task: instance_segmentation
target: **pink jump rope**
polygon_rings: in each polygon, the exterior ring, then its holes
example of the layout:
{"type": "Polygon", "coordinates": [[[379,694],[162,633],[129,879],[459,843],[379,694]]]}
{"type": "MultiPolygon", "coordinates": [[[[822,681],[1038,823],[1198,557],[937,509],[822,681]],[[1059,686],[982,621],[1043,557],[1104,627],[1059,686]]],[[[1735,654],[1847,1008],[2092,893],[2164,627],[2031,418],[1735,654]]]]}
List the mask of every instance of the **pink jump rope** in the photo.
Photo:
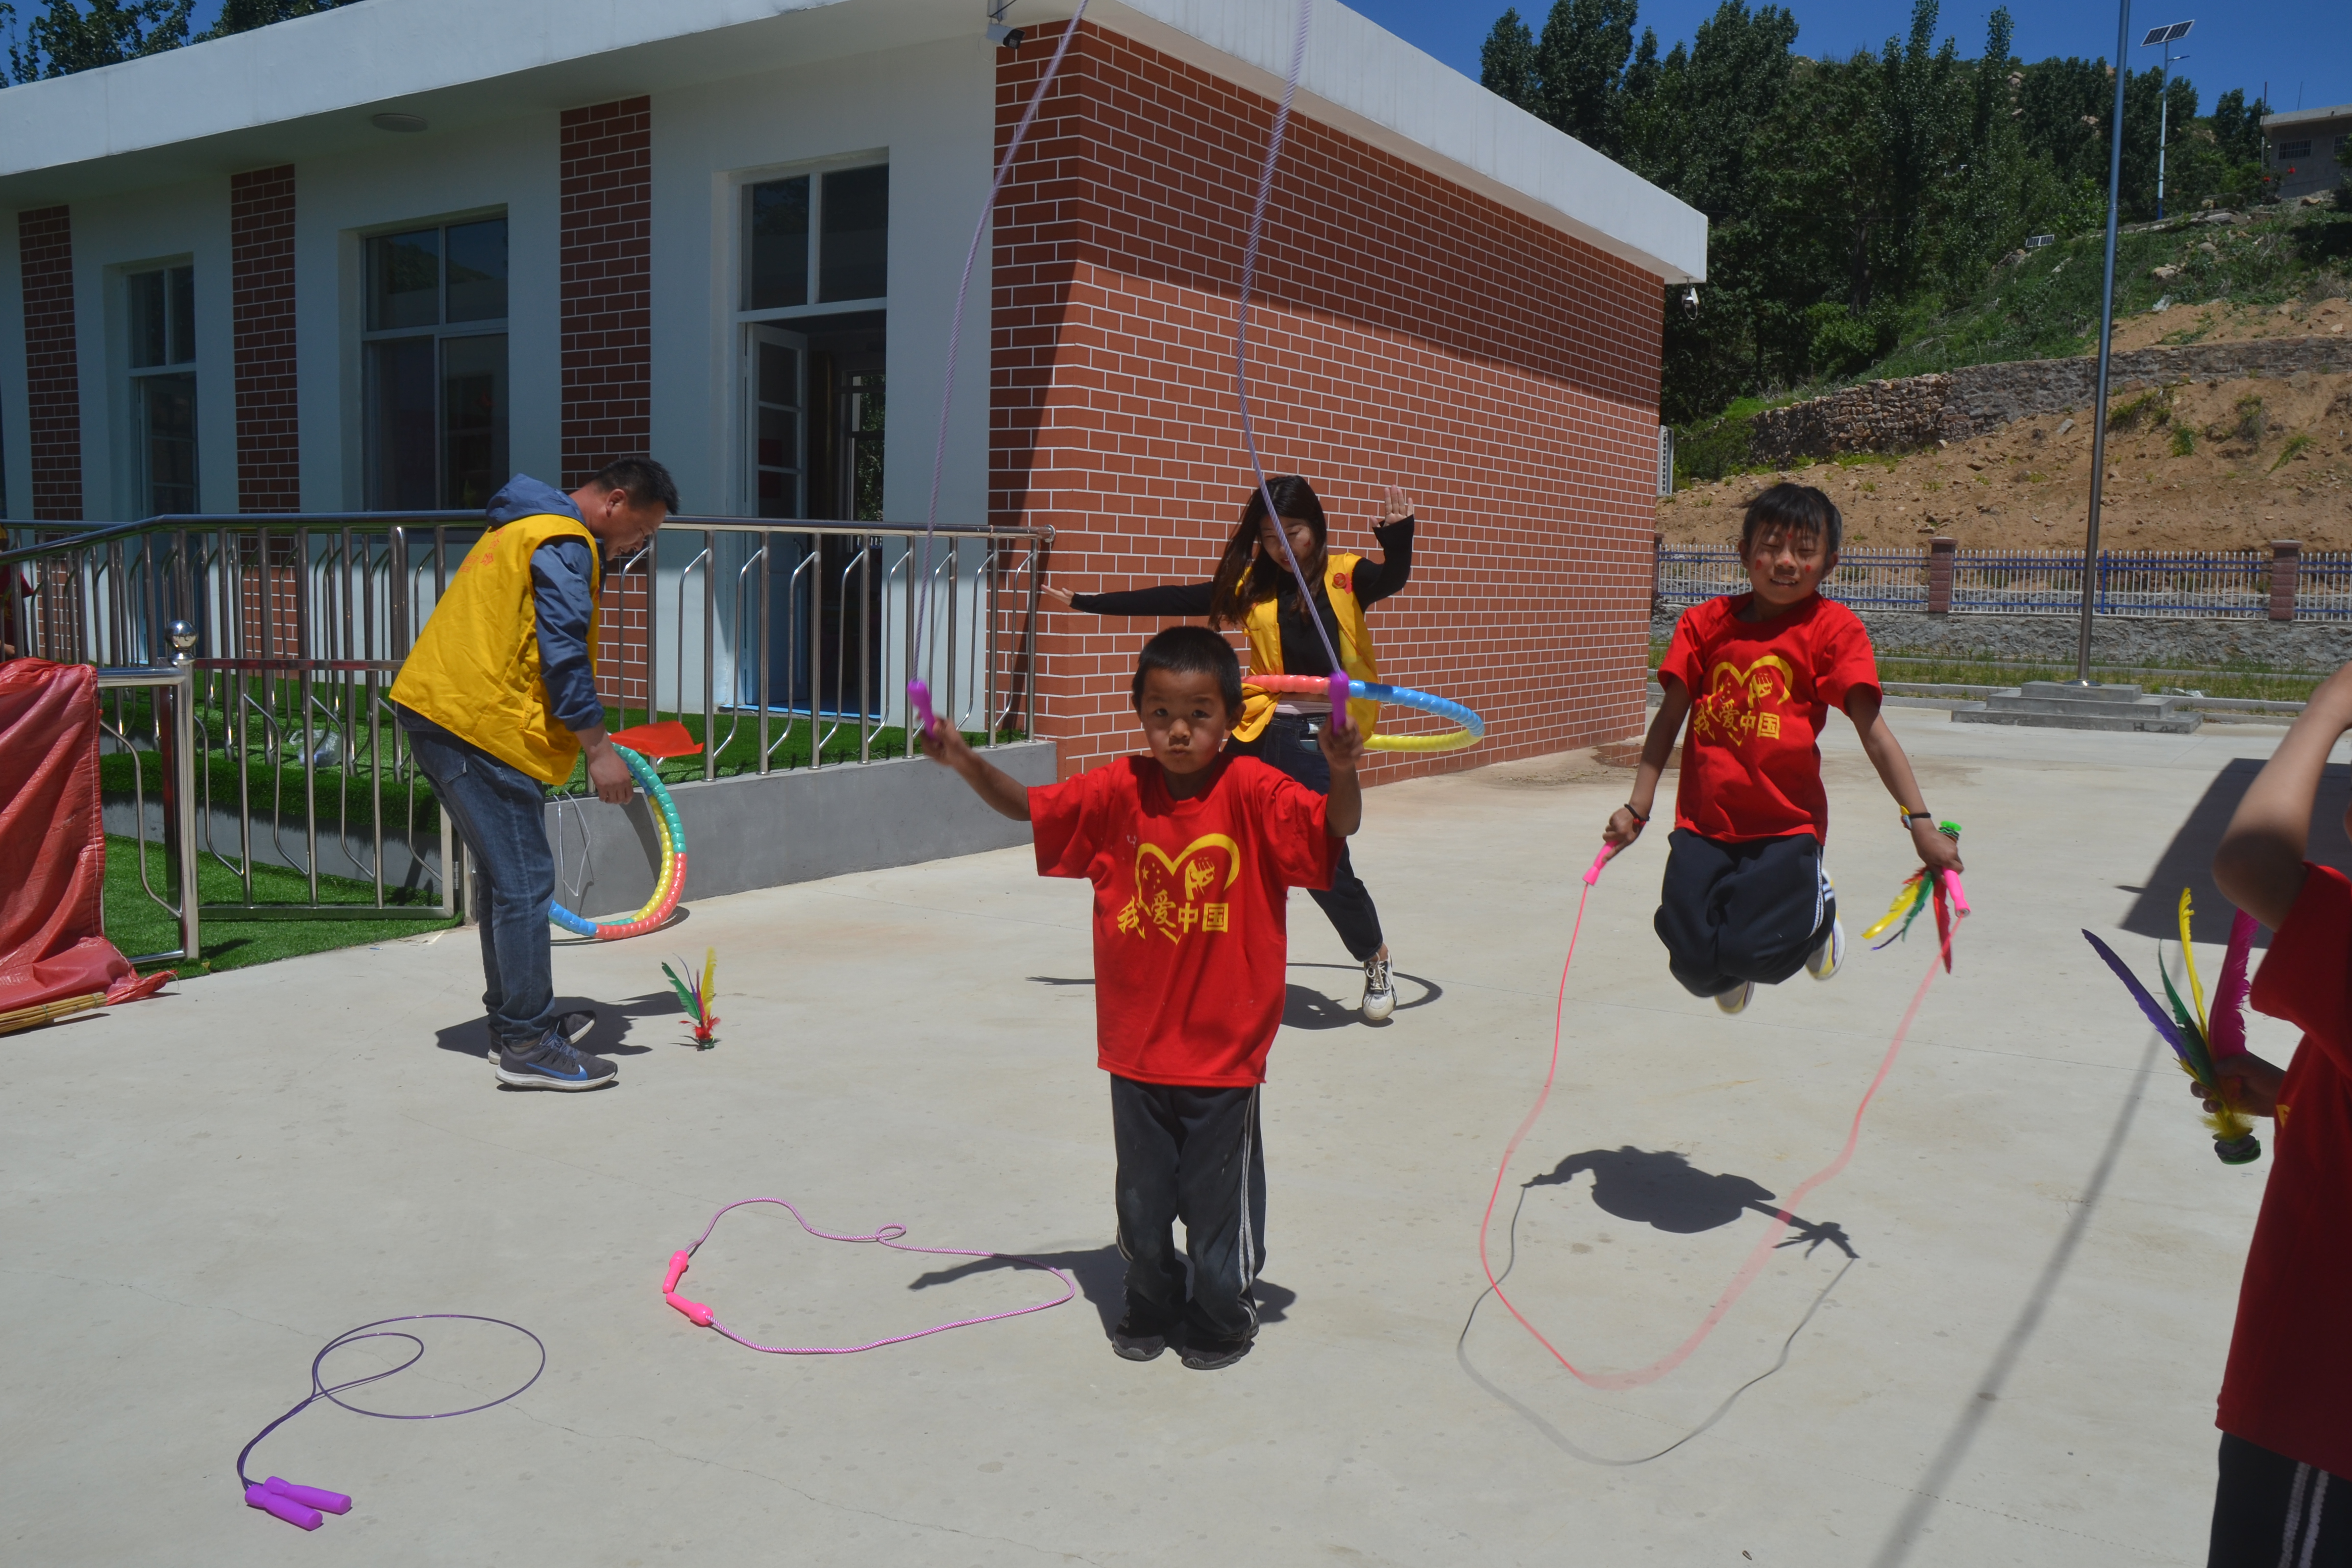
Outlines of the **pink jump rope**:
{"type": "MultiPolygon", "coordinates": [[[[1769,1226],[1696,1329],[1679,1345],[1649,1366],[1619,1373],[1591,1373],[1573,1364],[1507,1296],[1488,1258],[1487,1234],[1511,1161],[1542,1113],[1556,1079],[1564,1019],[1566,985],[1586,904],[1614,849],[1604,846],[1582,876],[1583,887],[1560,974],[1550,1059],[1540,1094],[1507,1144],[1481,1224],[1478,1239],[1479,1258],[1490,1289],[1520,1325],[1570,1373],[1587,1385],[1609,1392],[1647,1384],[1677,1367],[1703,1343],[1761,1272],[1804,1198],[1842,1173],[1854,1153],[1864,1112],[1890,1072],[1935,977],[1938,959],[1948,964],[1954,931],[1946,931],[1868,1087],[1855,1109],[1843,1146],[1833,1160],[1798,1185],[1775,1211],[1769,1226]]],[[[1957,873],[1941,873],[1959,918],[1971,912],[1957,873]]]]}

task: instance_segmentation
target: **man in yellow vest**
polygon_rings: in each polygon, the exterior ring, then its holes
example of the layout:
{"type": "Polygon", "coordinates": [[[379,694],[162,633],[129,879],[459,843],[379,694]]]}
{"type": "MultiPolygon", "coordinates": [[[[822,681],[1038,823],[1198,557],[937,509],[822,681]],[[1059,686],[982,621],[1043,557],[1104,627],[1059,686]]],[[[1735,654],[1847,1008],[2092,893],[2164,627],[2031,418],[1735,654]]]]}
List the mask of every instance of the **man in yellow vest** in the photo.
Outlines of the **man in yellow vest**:
{"type": "Polygon", "coordinates": [[[554,860],[543,820],[544,786],[563,784],[584,752],[588,779],[601,800],[624,805],[633,796],[631,773],[607,736],[594,679],[599,590],[606,565],[637,552],[679,503],[668,471],[647,457],[620,458],[571,494],[519,474],[493,497],[485,513],[491,527],[467,553],[404,663],[391,694],[415,760],[475,858],[481,905],[478,914],[496,1077],[503,1084],[571,1091],[616,1082],[616,1065],[576,1048],[594,1013],[554,1014],[548,911],[554,894],[554,860]]]}

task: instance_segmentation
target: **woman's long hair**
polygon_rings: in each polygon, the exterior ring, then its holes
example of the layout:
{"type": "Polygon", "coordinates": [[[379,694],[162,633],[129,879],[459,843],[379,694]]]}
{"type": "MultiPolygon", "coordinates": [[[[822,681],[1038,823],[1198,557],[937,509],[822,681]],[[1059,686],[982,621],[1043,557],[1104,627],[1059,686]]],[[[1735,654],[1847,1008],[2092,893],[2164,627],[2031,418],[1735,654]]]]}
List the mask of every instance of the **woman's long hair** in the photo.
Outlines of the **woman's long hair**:
{"type": "MultiPolygon", "coordinates": [[[[1209,619],[1213,626],[1244,625],[1250,605],[1277,596],[1286,583],[1295,586],[1286,558],[1259,551],[1266,512],[1265,493],[1253,489],[1235,531],[1223,552],[1213,578],[1209,619]]],[[[1318,575],[1326,546],[1328,526],[1323,505],[1307,479],[1294,475],[1270,477],[1267,483],[1279,519],[1296,518],[1308,522],[1315,540],[1311,554],[1297,563],[1311,584],[1318,575]]]]}

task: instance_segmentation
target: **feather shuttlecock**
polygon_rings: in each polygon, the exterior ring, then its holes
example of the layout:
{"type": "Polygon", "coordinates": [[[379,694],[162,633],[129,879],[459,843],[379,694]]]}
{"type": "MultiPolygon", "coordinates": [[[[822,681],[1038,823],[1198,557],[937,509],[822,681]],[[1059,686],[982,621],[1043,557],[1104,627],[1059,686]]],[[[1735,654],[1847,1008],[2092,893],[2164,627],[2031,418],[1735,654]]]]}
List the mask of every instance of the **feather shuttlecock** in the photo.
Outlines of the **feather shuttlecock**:
{"type": "Polygon", "coordinates": [[[2158,969],[2166,1003],[2159,1003],[2113,949],[2087,929],[2081,933],[2126,986],[2147,1017],[2172,1049],[2182,1069],[2221,1104],[2203,1119],[2215,1141],[2217,1156],[2227,1163],[2247,1163],[2261,1157],[2261,1145],[2251,1121],[2237,1107],[2224,1082],[2228,1058],[2245,1052],[2242,1005],[2251,986],[2245,976],[2255,921],[2242,911],[2236,917],[2220,987],[2215,991],[2211,1015],[2203,1013],[2204,996],[2189,942],[2190,897],[2185,889],[2179,906],[2185,982],[2197,1008],[2184,1001],[2158,949],[2158,969]]]}
{"type": "Polygon", "coordinates": [[[1932,903],[1945,970],[1950,973],[1954,924],[1947,889],[1941,874],[1931,877],[1924,868],[1906,879],[1885,914],[1863,932],[1863,940],[1880,951],[1906,936],[1912,924],[1932,903]]]}
{"type": "Polygon", "coordinates": [[[706,962],[698,979],[692,977],[692,971],[682,958],[678,966],[688,972],[683,976],[666,963],[661,966],[693,1027],[693,1039],[699,1049],[709,1049],[715,1043],[715,1028],[721,1020],[710,1010],[715,997],[715,947],[706,950],[706,962]]]}

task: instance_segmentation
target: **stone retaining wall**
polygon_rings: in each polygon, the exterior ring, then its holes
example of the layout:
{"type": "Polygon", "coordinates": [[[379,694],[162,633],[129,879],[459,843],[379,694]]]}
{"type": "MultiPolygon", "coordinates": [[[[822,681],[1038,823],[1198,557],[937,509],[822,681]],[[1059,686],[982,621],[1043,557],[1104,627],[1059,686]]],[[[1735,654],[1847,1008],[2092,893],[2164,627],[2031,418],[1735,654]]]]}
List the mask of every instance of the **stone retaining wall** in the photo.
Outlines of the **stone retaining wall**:
{"type": "MultiPolygon", "coordinates": [[[[2085,357],[1969,366],[1949,373],[1869,383],[1752,416],[1750,451],[1754,461],[1780,465],[1801,458],[1826,458],[1844,453],[1906,451],[1987,433],[2028,416],[2089,409],[2095,396],[2096,359],[2085,357]]],[[[2155,348],[2116,353],[2111,361],[2111,396],[2135,387],[2352,369],[2352,342],[2335,338],[2305,337],[2155,348]]]]}

